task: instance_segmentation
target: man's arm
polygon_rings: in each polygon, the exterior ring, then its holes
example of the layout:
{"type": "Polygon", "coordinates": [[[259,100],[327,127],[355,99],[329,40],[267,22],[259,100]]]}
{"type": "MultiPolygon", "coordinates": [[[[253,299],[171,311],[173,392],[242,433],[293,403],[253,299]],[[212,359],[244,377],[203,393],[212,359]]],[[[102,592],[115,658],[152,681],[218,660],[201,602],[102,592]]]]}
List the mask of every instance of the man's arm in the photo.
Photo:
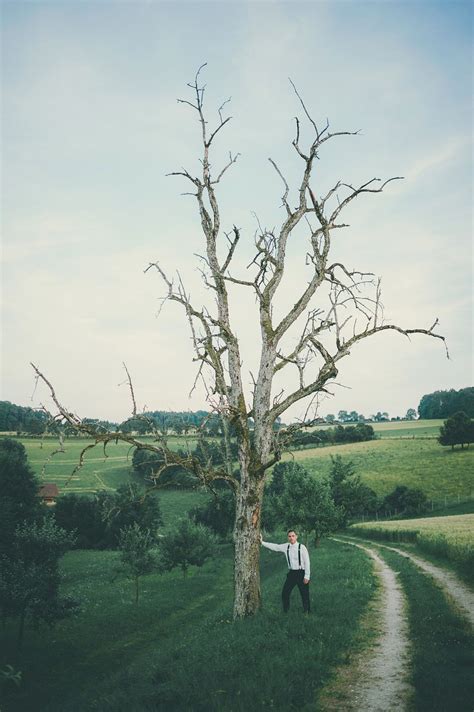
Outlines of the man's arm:
{"type": "Polygon", "coordinates": [[[305,545],[302,545],[301,549],[302,551],[302,562],[304,567],[305,575],[305,580],[304,578],[305,583],[309,582],[310,578],[310,560],[309,553],[305,545]]]}
{"type": "Polygon", "coordinates": [[[287,547],[287,544],[277,544],[266,542],[264,542],[262,536],[261,539],[261,545],[271,550],[276,551],[285,552],[287,547]]]}

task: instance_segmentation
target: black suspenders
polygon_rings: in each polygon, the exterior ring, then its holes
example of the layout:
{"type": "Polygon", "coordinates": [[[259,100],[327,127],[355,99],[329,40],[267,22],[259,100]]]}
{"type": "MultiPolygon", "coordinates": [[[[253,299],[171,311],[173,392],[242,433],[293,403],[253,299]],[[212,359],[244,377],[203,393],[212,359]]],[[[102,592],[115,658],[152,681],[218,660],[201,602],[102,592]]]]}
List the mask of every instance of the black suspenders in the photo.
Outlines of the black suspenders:
{"type": "MultiPolygon", "coordinates": [[[[301,569],[301,545],[299,542],[298,547],[298,561],[299,569],[301,569]]],[[[291,571],[290,557],[289,559],[289,556],[290,544],[288,544],[287,549],[287,557],[288,565],[291,571]]]]}

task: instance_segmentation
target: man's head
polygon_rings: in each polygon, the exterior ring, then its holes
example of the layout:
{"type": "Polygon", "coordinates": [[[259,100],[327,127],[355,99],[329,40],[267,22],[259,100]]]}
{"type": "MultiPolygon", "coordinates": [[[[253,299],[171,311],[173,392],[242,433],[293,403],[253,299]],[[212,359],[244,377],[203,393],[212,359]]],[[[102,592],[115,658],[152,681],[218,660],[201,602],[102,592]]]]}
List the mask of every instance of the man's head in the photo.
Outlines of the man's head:
{"type": "Polygon", "coordinates": [[[291,529],[289,531],[288,529],[287,535],[289,543],[293,544],[296,543],[298,536],[295,530],[291,529]]]}

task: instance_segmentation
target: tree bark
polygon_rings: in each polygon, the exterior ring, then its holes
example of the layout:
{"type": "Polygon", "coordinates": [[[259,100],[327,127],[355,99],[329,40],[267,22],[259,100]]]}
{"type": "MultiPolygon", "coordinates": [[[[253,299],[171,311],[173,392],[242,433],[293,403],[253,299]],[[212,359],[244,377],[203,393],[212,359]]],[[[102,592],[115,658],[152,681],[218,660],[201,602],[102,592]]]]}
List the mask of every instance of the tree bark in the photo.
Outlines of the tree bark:
{"type": "Polygon", "coordinates": [[[235,555],[234,572],[234,617],[239,618],[253,615],[260,606],[260,573],[259,569],[260,547],[260,526],[264,484],[264,473],[258,474],[251,467],[246,470],[241,469],[241,486],[237,494],[236,509],[236,516],[234,532],[235,555]]]}

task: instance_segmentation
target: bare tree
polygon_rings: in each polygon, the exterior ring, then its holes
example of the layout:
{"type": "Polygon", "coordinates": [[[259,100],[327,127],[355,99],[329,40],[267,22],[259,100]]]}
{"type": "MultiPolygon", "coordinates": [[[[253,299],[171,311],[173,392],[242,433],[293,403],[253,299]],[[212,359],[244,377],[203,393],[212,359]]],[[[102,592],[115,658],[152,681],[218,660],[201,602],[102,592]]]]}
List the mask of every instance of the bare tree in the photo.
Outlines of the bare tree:
{"type": "MultiPolygon", "coordinates": [[[[194,473],[201,482],[209,486],[217,479],[227,480],[236,493],[234,616],[241,617],[255,613],[260,603],[259,555],[261,510],[266,470],[279,460],[289,429],[277,430],[273,426],[289,407],[305,399],[311,403],[337,377],[339,360],[349,355],[356,343],[390,329],[408,337],[412,334],[424,334],[444,341],[444,337],[434,332],[438,320],[429,328],[405,328],[384,321],[380,283],[373,274],[349,269],[342,262],[331,262],[331,241],[333,232],[347,227],[341,218],[349,203],[367,193],[381,193],[394,178],[383,181],[375,177],[356,186],[338,181],[323,197],[317,197],[311,185],[313,165],[323,144],[339,137],[353,135],[358,132],[331,132],[328,121],[320,130],[294,85],[294,91],[313,137],[308,148],[301,146],[300,120],[296,118],[295,137],[292,144],[301,164],[301,177],[296,188],[296,206],[290,202],[290,186],[274,159],[269,159],[283,185],[282,201],[285,215],[278,230],[259,229],[255,237],[255,253],[244,279],[231,271],[241,234],[237,227],[226,233],[222,230],[218,196],[219,184],[239,156],[230,154],[227,163],[215,174],[211,169],[210,155],[216,137],[231,119],[223,115],[226,102],[219,108],[216,126],[210,129],[204,113],[205,86],[200,83],[201,67],[190,85],[192,99],[179,101],[191,107],[199,121],[202,139],[201,171],[197,176],[185,169],[169,174],[184,178],[192,186],[190,194],[196,198],[204,240],[203,279],[214,296],[214,306],[210,308],[193,304],[180,277],[171,279],[159,263],[151,263],[146,270],[156,269],[167,288],[166,298],[183,306],[189,323],[200,374],[211,373],[215,408],[222,416],[227,443],[230,423],[238,441],[239,478],[234,476],[229,458],[226,466],[217,469],[192,457],[182,458],[169,449],[163,434],[157,433],[155,443],[142,442],[129,434],[95,432],[60,404],[51,385],[35,366],[37,376],[48,384],[61,417],[77,429],[93,438],[91,447],[117,439],[128,441],[131,446],[159,450],[164,456],[163,468],[178,462],[194,473]],[[245,395],[239,339],[232,325],[229,292],[230,284],[252,290],[256,297],[261,338],[259,366],[249,404],[245,395]],[[303,258],[312,271],[309,280],[302,288],[298,298],[280,319],[275,319],[273,306],[285,275],[287,243],[296,228],[307,231],[307,248],[303,258]],[[298,380],[295,388],[274,393],[276,374],[288,368],[295,368],[298,380]],[[284,347],[289,330],[301,322],[301,332],[290,349],[284,347]],[[317,292],[319,304],[326,303],[326,309],[312,307],[317,292]]],[[[129,379],[136,418],[137,414],[132,384],[129,379]]]]}

